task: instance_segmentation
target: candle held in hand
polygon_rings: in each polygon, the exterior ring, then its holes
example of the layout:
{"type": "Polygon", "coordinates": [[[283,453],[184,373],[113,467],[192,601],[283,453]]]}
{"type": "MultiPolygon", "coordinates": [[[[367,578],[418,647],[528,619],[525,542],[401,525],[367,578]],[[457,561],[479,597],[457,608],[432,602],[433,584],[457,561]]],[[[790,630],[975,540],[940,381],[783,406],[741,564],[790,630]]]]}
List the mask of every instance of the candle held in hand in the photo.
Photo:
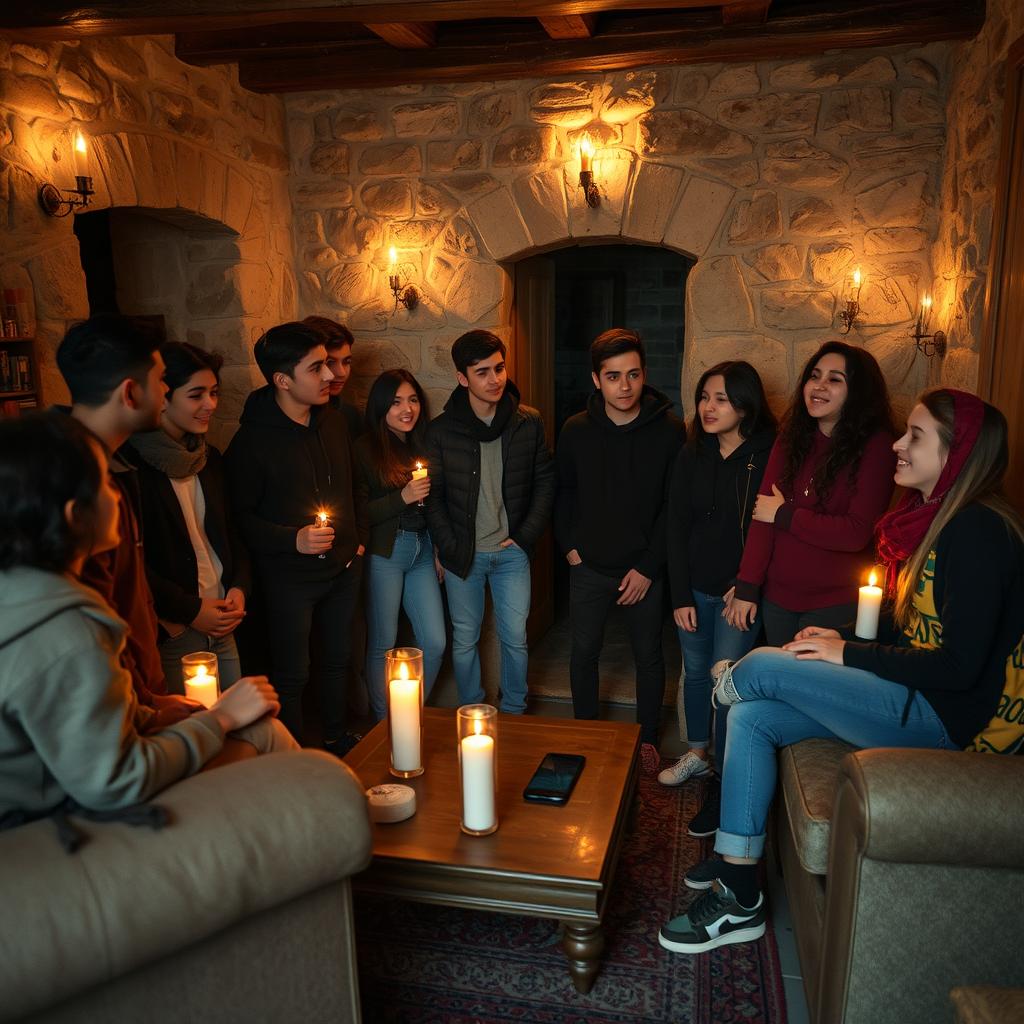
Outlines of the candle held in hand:
{"type": "Polygon", "coordinates": [[[870,575],[868,585],[860,587],[856,622],[854,631],[857,638],[874,641],[877,637],[880,611],[883,597],[883,589],[876,585],[877,579],[877,574],[873,570],[870,575]]]}
{"type": "MultiPolygon", "coordinates": [[[[323,528],[331,525],[329,514],[325,510],[321,509],[316,513],[315,524],[319,528],[323,528]]],[[[320,553],[317,558],[326,559],[326,553],[320,553]]]]}
{"type": "Polygon", "coordinates": [[[200,664],[198,668],[196,674],[185,679],[185,686],[186,696],[201,703],[209,709],[219,697],[217,675],[208,673],[206,665],[200,664]]]}

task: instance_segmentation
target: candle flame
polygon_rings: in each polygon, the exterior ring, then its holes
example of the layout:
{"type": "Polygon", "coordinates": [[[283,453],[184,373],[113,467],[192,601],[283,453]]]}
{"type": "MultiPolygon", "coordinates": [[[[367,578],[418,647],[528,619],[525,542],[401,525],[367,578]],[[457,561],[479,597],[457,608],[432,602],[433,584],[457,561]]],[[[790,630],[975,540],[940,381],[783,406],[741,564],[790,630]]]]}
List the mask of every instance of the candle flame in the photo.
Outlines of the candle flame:
{"type": "Polygon", "coordinates": [[[74,148],[77,153],[86,154],[87,150],[87,144],[83,134],[80,130],[76,132],[74,143],[74,148]]]}
{"type": "Polygon", "coordinates": [[[404,681],[409,679],[410,677],[408,666],[406,662],[401,662],[399,666],[399,678],[404,681]]]}
{"type": "Polygon", "coordinates": [[[395,246],[390,246],[389,251],[389,267],[394,268],[397,263],[397,252],[395,246]]]}
{"type": "Polygon", "coordinates": [[[415,464],[415,468],[418,470],[422,470],[423,466],[421,462],[418,460],[415,464]]]}
{"type": "Polygon", "coordinates": [[[925,294],[925,295],[922,299],[922,308],[926,311],[930,309],[933,301],[931,296],[929,294],[925,294]]]}
{"type": "Polygon", "coordinates": [[[854,286],[859,288],[861,285],[862,277],[860,268],[859,267],[855,269],[853,276],[853,280],[854,286]]]}
{"type": "Polygon", "coordinates": [[[319,526],[323,527],[329,519],[329,514],[324,510],[322,509],[317,512],[316,516],[319,526]]]}
{"type": "Polygon", "coordinates": [[[582,154],[588,157],[592,157],[594,152],[594,146],[589,133],[585,133],[582,137],[580,144],[580,150],[582,154]]]}
{"type": "Polygon", "coordinates": [[[869,586],[873,587],[877,585],[877,574],[875,570],[872,570],[869,575],[869,586]]]}
{"type": "Polygon", "coordinates": [[[205,664],[199,664],[195,678],[198,682],[202,682],[206,680],[208,673],[207,668],[205,664]]]}
{"type": "Polygon", "coordinates": [[[483,721],[481,717],[476,717],[473,722],[474,726],[474,735],[482,735],[483,729],[483,721]]]}

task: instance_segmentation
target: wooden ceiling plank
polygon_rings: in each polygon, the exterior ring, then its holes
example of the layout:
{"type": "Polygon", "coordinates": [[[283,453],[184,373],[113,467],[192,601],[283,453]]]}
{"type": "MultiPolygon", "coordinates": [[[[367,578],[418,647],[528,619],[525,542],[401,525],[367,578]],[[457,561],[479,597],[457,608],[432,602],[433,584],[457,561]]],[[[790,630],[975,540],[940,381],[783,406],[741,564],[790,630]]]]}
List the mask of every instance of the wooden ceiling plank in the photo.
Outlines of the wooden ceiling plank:
{"type": "Polygon", "coordinates": [[[412,51],[366,50],[366,56],[342,61],[327,56],[240,62],[240,83],[257,92],[278,92],[343,88],[370,88],[412,83],[461,82],[596,73],[667,64],[789,58],[823,54],[827,50],[897,45],[974,36],[984,23],[984,0],[868,0],[853,8],[835,3],[802,9],[800,14],[774,18],[762,26],[724,25],[705,18],[699,27],[666,28],[661,17],[658,30],[622,32],[606,30],[591,39],[566,41],[514,42],[482,38],[477,44],[412,51]]]}
{"type": "Polygon", "coordinates": [[[771,0],[726,0],[722,9],[722,19],[724,25],[752,25],[763,24],[767,19],[769,9],[771,4],[771,0]]]}
{"type": "Polygon", "coordinates": [[[483,19],[580,17],[608,11],[667,10],[706,7],[714,0],[391,0],[336,0],[332,5],[329,0],[95,0],[87,7],[74,0],[37,0],[23,4],[7,3],[0,5],[0,31],[17,31],[20,38],[42,40],[72,39],[100,35],[168,34],[180,32],[202,32],[291,23],[297,21],[322,23],[343,22],[386,24],[478,20],[483,19]]]}
{"type": "Polygon", "coordinates": [[[581,39],[591,37],[594,33],[597,19],[596,15],[587,15],[583,15],[552,17],[543,17],[538,19],[551,39],[581,39]]]}
{"type": "Polygon", "coordinates": [[[366,28],[397,49],[429,49],[436,45],[436,22],[412,22],[376,23],[366,22],[366,28]]]}

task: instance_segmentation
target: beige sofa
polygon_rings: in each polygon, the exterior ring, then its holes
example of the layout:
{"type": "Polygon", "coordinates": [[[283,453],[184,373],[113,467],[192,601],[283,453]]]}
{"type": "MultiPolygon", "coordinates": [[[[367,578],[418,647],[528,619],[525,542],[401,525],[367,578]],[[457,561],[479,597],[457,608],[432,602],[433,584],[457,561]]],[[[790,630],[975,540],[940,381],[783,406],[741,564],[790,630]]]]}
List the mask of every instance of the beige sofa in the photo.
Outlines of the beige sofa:
{"type": "Polygon", "coordinates": [[[1020,796],[1024,791],[1024,757],[899,749],[857,750],[832,740],[807,740],[781,750],[776,829],[778,851],[791,910],[810,1017],[816,1024],[933,1024],[952,1019],[949,990],[958,985],[1024,986],[1024,818],[1020,796]]]}
{"type": "Polygon", "coordinates": [[[363,786],[341,762],[318,751],[272,754],[203,773],[173,786],[155,800],[171,812],[171,824],[160,832],[118,824],[79,823],[90,840],[73,856],[59,846],[52,822],[41,821],[0,834],[0,1019],[50,1024],[81,1022],[112,1024],[228,1024],[245,1021],[355,1022],[360,1020],[349,877],[368,863],[372,847],[363,786]]]}

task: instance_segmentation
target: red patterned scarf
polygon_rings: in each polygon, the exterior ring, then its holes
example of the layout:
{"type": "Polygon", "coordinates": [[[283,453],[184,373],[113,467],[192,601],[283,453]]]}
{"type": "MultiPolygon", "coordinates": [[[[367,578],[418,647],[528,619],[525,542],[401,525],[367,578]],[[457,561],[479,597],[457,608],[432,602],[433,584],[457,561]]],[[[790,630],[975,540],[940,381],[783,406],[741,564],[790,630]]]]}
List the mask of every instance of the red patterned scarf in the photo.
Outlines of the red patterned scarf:
{"type": "Polygon", "coordinates": [[[919,491],[909,490],[894,509],[881,518],[876,527],[877,551],[886,568],[886,591],[894,594],[899,568],[914,552],[928,531],[942,503],[971,453],[980,432],[984,416],[985,403],[975,395],[955,389],[945,389],[954,399],[954,435],[946,463],[930,497],[926,501],[919,491]]]}

